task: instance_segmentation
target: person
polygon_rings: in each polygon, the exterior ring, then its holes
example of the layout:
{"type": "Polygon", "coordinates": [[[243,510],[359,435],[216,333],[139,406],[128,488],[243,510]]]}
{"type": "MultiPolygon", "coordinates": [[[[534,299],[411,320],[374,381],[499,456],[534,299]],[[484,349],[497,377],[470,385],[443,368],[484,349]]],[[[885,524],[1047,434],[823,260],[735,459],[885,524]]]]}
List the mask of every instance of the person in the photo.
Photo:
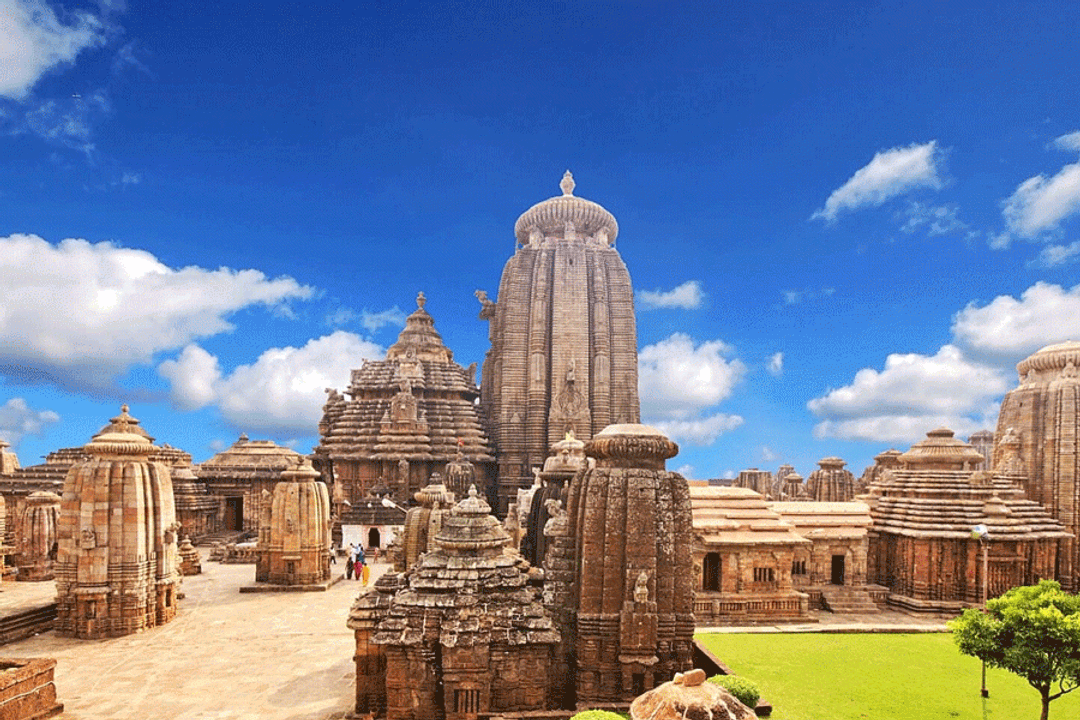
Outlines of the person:
{"type": "Polygon", "coordinates": [[[365,552],[361,543],[357,547],[355,559],[355,575],[357,580],[362,580],[363,572],[366,567],[365,556],[365,552]]]}
{"type": "Polygon", "coordinates": [[[355,545],[352,543],[349,544],[349,550],[346,557],[345,569],[346,579],[352,579],[354,569],[355,545]]]}

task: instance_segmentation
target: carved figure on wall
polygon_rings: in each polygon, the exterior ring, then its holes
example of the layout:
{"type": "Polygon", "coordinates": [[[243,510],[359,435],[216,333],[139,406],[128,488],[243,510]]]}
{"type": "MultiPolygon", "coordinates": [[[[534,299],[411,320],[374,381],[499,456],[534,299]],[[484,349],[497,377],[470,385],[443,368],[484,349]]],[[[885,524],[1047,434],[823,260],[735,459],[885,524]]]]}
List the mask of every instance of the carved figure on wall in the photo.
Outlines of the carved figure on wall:
{"type": "Polygon", "coordinates": [[[634,602],[638,604],[643,604],[648,602],[649,593],[648,586],[648,573],[642,569],[636,580],[633,593],[634,602]]]}

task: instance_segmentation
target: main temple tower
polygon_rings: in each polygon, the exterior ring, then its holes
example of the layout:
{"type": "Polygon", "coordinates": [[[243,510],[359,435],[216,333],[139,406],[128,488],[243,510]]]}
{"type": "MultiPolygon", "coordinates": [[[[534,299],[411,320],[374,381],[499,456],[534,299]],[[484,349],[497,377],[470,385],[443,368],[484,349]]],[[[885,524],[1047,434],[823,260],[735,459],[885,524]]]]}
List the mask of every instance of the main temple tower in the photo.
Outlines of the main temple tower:
{"type": "Polygon", "coordinates": [[[516,251],[503,268],[497,302],[492,302],[482,290],[476,293],[483,306],[479,317],[488,320],[491,346],[483,364],[480,402],[489,434],[497,447],[497,509],[504,514],[518,487],[532,484],[532,467],[542,467],[550,447],[570,430],[585,441],[611,423],[639,423],[636,336],[632,286],[627,268],[614,246],[619,227],[611,213],[596,203],[572,195],[575,184],[568,170],[560,183],[563,194],[537,204],[522,214],[515,225],[516,251]]]}

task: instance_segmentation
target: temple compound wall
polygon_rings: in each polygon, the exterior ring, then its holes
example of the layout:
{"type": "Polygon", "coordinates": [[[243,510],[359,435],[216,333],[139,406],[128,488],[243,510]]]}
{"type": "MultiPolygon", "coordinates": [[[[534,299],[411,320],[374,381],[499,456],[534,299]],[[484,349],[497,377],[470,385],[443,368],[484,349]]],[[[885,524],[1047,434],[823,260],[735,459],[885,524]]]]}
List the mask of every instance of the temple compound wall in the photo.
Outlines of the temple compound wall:
{"type": "Polygon", "coordinates": [[[345,394],[330,388],[319,427],[320,442],[313,452],[315,466],[334,487],[334,503],[360,503],[377,489],[385,487],[397,503],[410,504],[414,494],[430,482],[431,475],[438,472],[461,494],[473,483],[486,490],[494,479],[494,454],[475,402],[480,393],[475,383],[475,364],[466,369],[453,361],[453,353],[444,344],[429,313],[425,309],[426,299],[421,292],[417,298],[417,309],[409,316],[397,342],[388,349],[385,360],[365,361],[362,367],[354,370],[345,394]]]}
{"type": "MultiPolygon", "coordinates": [[[[1075,536],[1080,537],[1080,369],[1080,342],[1071,341],[1044,347],[1018,364],[1019,386],[1008,392],[1003,400],[998,422],[993,453],[993,466],[996,471],[1016,470],[1023,478],[1023,487],[1028,497],[1042,505],[1075,536]]],[[[1080,542],[1073,546],[1072,578],[1058,577],[1062,585],[1073,590],[1080,589],[1080,542]]]]}
{"type": "Polygon", "coordinates": [[[953,431],[940,427],[899,457],[898,467],[883,474],[864,497],[874,522],[869,534],[868,575],[871,581],[889,588],[888,603],[915,611],[953,612],[981,602],[984,580],[991,598],[1015,586],[1033,584],[1042,579],[1064,579],[1073,577],[1074,539],[1061,522],[1052,517],[1040,504],[1026,498],[1019,476],[974,469],[984,462],[983,456],[970,445],[953,437],[953,431]],[[973,528],[984,524],[988,532],[984,540],[973,538],[973,528]],[[985,546],[989,570],[984,577],[981,554],[985,546]]]}
{"type": "Polygon", "coordinates": [[[632,287],[629,274],[614,244],[619,230],[615,218],[601,206],[573,195],[574,182],[568,171],[560,184],[564,194],[539,203],[522,214],[515,225],[516,251],[504,266],[496,303],[477,290],[482,305],[480,317],[488,321],[491,347],[483,363],[481,406],[489,436],[495,444],[498,464],[495,495],[497,513],[503,517],[518,488],[533,485],[532,468],[542,468],[549,447],[571,430],[584,441],[612,423],[639,422],[636,334],[632,287]]]}
{"type": "Polygon", "coordinates": [[[66,476],[57,531],[59,551],[55,567],[57,594],[57,618],[55,628],[59,634],[89,639],[121,636],[166,623],[176,615],[180,579],[176,524],[170,476],[166,465],[148,460],[157,448],[126,407],[83,448],[89,458],[73,465],[66,476]]]}

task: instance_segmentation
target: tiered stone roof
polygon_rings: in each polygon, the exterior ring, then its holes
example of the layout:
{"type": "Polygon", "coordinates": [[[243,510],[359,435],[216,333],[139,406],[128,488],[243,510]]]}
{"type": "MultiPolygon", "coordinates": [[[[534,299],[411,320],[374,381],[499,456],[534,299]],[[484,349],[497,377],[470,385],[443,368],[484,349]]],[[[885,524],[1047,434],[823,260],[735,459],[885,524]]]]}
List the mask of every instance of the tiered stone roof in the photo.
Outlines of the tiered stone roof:
{"type": "Polygon", "coordinates": [[[434,327],[434,321],[424,308],[425,299],[422,293],[417,298],[417,309],[407,319],[405,327],[383,361],[365,361],[362,367],[353,371],[347,399],[335,390],[330,391],[320,428],[320,443],[314,452],[334,460],[345,459],[384,461],[453,461],[459,449],[471,462],[493,462],[494,457],[474,403],[480,393],[473,379],[475,368],[465,369],[453,361],[453,356],[434,327]]]}
{"type": "Polygon", "coordinates": [[[198,466],[195,474],[201,479],[211,479],[221,481],[252,481],[257,479],[276,480],[282,471],[292,468],[304,458],[299,453],[268,440],[250,440],[246,434],[242,434],[236,442],[229,448],[215,455],[198,466]]]}
{"type": "Polygon", "coordinates": [[[779,515],[785,523],[792,525],[800,535],[817,540],[831,539],[846,540],[865,538],[872,521],[869,506],[862,502],[856,501],[846,502],[785,501],[781,502],[769,502],[768,507],[779,515]]]}
{"type": "MultiPolygon", "coordinates": [[[[693,510],[693,533],[708,545],[793,545],[810,544],[802,537],[772,509],[761,494],[747,488],[708,486],[690,486],[690,497],[693,510]]],[[[800,505],[804,503],[793,502],[785,505],[800,505]]]]}
{"type": "Polygon", "coordinates": [[[953,437],[952,430],[940,427],[899,457],[900,467],[887,473],[869,488],[868,502],[876,531],[915,537],[968,538],[974,525],[986,524],[994,541],[1068,537],[1065,527],[1036,502],[1027,499],[1022,489],[1006,478],[986,471],[972,471],[984,458],[972,446],[953,437]]]}

